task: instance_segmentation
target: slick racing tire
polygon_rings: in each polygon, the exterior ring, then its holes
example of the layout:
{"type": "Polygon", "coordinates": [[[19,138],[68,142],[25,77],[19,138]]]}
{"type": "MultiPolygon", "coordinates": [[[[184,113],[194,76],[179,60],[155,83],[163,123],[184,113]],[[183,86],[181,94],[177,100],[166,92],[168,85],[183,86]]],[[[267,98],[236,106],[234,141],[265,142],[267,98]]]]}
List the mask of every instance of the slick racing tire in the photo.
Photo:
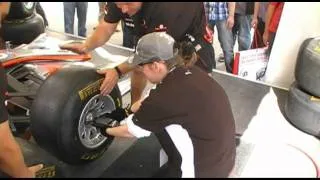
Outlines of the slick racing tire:
{"type": "Polygon", "coordinates": [[[297,61],[295,69],[295,77],[298,84],[300,88],[301,88],[312,95],[319,97],[320,97],[320,43],[320,38],[309,38],[304,41],[300,47],[300,49],[297,57],[297,61]]]}
{"type": "Polygon", "coordinates": [[[6,18],[8,20],[24,19],[33,15],[35,11],[35,7],[37,2],[11,2],[9,12],[6,18]]]}
{"type": "Polygon", "coordinates": [[[73,66],[66,68],[62,68],[55,73],[49,76],[39,89],[31,110],[31,123],[30,128],[35,141],[43,148],[63,161],[70,164],[81,164],[95,160],[102,156],[113,140],[113,137],[106,137],[102,135],[99,129],[90,124],[91,119],[102,117],[103,112],[111,112],[118,107],[122,107],[122,101],[120,92],[117,85],[108,96],[104,96],[100,95],[99,88],[105,76],[97,74],[95,69],[82,66],[73,66]]]}
{"type": "Polygon", "coordinates": [[[285,113],[288,119],[288,121],[292,123],[296,128],[304,132],[314,136],[318,138],[320,138],[320,99],[318,99],[308,94],[301,90],[297,87],[297,83],[293,83],[290,88],[289,93],[287,99],[285,103],[285,113]]]}
{"type": "Polygon", "coordinates": [[[12,20],[5,20],[2,24],[1,33],[0,33],[3,40],[7,41],[11,41],[12,44],[17,45],[23,44],[27,44],[31,42],[41,34],[45,32],[45,29],[44,22],[41,16],[37,14],[33,14],[33,15],[29,17],[24,19],[12,20]]]}

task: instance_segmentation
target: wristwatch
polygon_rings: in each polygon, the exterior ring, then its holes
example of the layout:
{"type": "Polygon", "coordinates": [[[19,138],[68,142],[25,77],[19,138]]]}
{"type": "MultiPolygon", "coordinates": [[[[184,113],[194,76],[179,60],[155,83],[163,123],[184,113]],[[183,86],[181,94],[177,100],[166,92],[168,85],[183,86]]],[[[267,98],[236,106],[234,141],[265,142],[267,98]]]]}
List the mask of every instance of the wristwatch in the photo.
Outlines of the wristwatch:
{"type": "Polygon", "coordinates": [[[116,70],[116,71],[120,80],[121,76],[122,78],[122,74],[119,68],[117,66],[113,68],[116,70]]]}

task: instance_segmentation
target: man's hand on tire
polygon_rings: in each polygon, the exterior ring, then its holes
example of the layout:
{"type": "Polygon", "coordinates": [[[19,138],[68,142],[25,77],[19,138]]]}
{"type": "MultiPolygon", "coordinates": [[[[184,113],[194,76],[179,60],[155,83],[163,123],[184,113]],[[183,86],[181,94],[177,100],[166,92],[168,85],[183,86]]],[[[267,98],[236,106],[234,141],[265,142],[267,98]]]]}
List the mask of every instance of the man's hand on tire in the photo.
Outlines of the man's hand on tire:
{"type": "MultiPolygon", "coordinates": [[[[30,176],[27,177],[34,178],[35,178],[37,173],[38,172],[45,166],[42,164],[38,164],[36,165],[35,165],[28,167],[28,171],[30,172],[30,176]]],[[[27,178],[26,176],[25,178],[27,178]]]]}
{"type": "Polygon", "coordinates": [[[100,94],[104,95],[105,96],[109,94],[115,86],[119,79],[118,74],[115,69],[107,69],[105,70],[97,70],[97,73],[106,75],[105,76],[105,78],[103,82],[100,87],[100,94]]]}

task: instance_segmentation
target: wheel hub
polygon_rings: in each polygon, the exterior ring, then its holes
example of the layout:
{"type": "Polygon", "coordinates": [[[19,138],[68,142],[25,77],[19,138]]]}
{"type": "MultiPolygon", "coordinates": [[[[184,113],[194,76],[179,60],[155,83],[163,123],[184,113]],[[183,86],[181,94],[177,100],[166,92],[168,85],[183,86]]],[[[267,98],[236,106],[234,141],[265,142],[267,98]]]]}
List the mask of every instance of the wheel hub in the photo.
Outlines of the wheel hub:
{"type": "Polygon", "coordinates": [[[102,135],[99,129],[92,125],[92,121],[95,119],[99,118],[103,118],[103,115],[107,113],[111,113],[116,108],[113,100],[111,96],[107,95],[108,96],[96,95],[90,99],[85,106],[82,111],[79,122],[78,127],[78,135],[81,142],[85,147],[92,149],[98,147],[105,142],[108,138],[102,135]]]}

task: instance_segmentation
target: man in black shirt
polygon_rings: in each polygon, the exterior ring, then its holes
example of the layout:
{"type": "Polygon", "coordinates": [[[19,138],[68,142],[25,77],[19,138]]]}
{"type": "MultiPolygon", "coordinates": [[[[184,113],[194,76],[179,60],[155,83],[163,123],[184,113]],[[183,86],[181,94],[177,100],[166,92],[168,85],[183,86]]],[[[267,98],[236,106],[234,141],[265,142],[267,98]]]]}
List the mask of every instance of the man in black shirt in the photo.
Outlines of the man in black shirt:
{"type": "MultiPolygon", "coordinates": [[[[163,32],[155,32],[143,36],[139,41],[137,47],[137,51],[131,63],[139,66],[139,70],[143,73],[150,82],[157,84],[156,88],[150,91],[149,96],[141,102],[133,104],[132,109],[136,112],[125,119],[119,127],[109,126],[97,126],[104,128],[107,135],[126,137],[137,137],[139,138],[147,136],[154,132],[168,157],[166,177],[228,177],[233,168],[235,161],[235,124],[230,104],[227,95],[221,86],[214,80],[196,66],[188,66],[192,59],[182,58],[179,51],[185,51],[174,44],[174,39],[169,35],[163,32]]],[[[162,171],[158,175],[164,175],[162,171]]]]}
{"type": "MultiPolygon", "coordinates": [[[[198,60],[197,65],[207,72],[210,73],[215,66],[214,50],[210,42],[206,41],[206,23],[203,2],[121,2],[110,2],[106,8],[106,14],[104,18],[105,22],[99,25],[93,35],[86,40],[84,44],[69,44],[60,47],[63,49],[68,49],[80,53],[86,53],[102,45],[107,42],[116,28],[119,21],[122,19],[127,27],[133,31],[135,35],[135,39],[139,39],[142,35],[156,31],[165,31],[173,37],[177,41],[183,41],[188,33],[190,35],[194,38],[194,42],[198,56],[198,60]]],[[[125,63],[123,63],[115,68],[97,72],[105,74],[105,79],[100,88],[101,94],[106,95],[110,92],[117,82],[120,76],[134,69],[135,68],[125,63]]],[[[132,104],[141,98],[142,92],[146,84],[146,80],[141,72],[134,70],[131,79],[131,102],[132,104]]]]}

